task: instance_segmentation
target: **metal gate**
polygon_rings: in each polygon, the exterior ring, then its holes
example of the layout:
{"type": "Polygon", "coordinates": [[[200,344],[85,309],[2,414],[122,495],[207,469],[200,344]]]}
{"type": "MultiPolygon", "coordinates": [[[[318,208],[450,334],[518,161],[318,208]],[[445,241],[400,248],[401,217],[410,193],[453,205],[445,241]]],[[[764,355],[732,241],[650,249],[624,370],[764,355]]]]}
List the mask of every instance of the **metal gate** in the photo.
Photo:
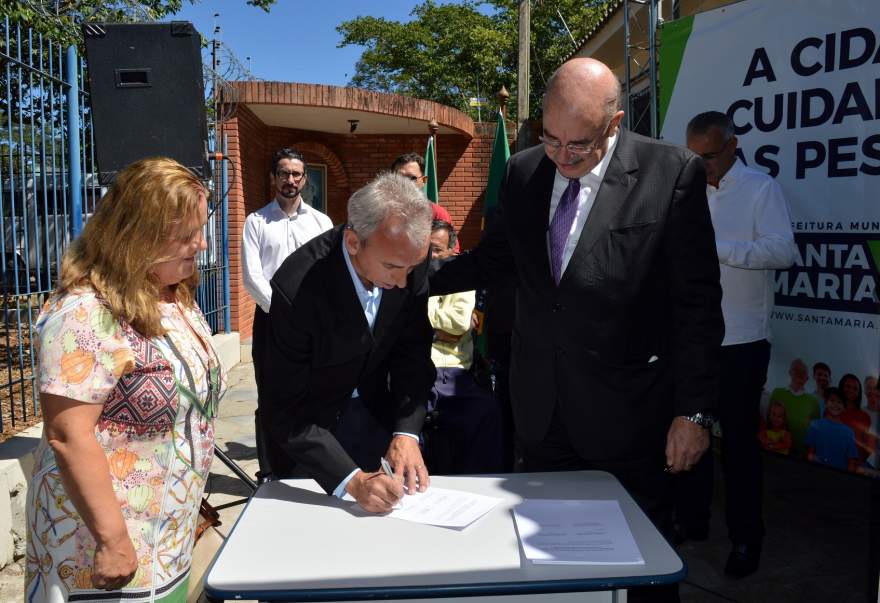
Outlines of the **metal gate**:
{"type": "MultiPolygon", "coordinates": [[[[42,303],[57,284],[63,252],[80,230],[105,191],[98,184],[89,101],[84,82],[85,65],[73,46],[65,48],[31,30],[4,18],[0,35],[0,260],[0,441],[40,420],[39,402],[35,390],[34,324],[42,303]]],[[[209,209],[211,214],[206,230],[208,248],[199,259],[201,280],[196,298],[214,332],[229,330],[227,218],[225,166],[216,166],[209,209]]]]}

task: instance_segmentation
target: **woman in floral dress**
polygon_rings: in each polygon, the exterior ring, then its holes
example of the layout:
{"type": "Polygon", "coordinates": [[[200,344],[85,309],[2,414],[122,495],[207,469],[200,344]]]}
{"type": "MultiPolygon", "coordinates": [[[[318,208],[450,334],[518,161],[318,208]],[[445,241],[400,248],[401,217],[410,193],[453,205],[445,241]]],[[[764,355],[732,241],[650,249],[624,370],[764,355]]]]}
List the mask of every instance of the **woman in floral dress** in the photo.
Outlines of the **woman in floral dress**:
{"type": "Polygon", "coordinates": [[[206,247],[202,229],[207,220],[206,191],[197,178],[171,159],[155,158],[136,162],[122,171],[63,260],[60,288],[45,304],[37,323],[38,384],[45,429],[28,493],[28,524],[26,602],[92,601],[175,602],[185,600],[199,507],[213,455],[214,418],[224,386],[219,361],[212,346],[209,329],[193,298],[197,281],[196,256],[206,247]]]}

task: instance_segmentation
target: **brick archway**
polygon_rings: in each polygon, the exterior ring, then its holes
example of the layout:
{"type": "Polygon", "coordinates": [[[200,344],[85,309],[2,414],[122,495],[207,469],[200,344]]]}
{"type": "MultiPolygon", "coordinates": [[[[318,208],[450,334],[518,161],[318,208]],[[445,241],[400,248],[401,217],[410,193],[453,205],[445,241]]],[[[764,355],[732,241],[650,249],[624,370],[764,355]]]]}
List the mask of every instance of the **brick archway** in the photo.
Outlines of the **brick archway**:
{"type": "Polygon", "coordinates": [[[345,169],[338,156],[329,148],[323,144],[315,142],[298,142],[293,146],[305,155],[307,161],[327,164],[327,206],[324,211],[331,217],[335,225],[342,222],[346,219],[346,204],[351,192],[349,179],[345,169]]]}
{"type": "Polygon", "coordinates": [[[264,205],[274,194],[268,178],[271,154],[281,147],[293,147],[302,152],[307,162],[326,165],[326,212],[335,224],[344,223],[347,218],[347,201],[351,193],[390,166],[395,157],[408,152],[422,152],[432,121],[437,127],[438,169],[441,185],[441,199],[452,215],[464,245],[479,239],[480,207],[479,199],[485,185],[485,171],[491,152],[494,130],[482,132],[465,113],[430,101],[357,89],[322,85],[272,82],[232,82],[239,95],[235,115],[224,124],[224,134],[228,134],[228,154],[237,167],[229,183],[230,297],[232,327],[247,339],[251,334],[254,303],[243,287],[240,252],[245,215],[264,205]]]}

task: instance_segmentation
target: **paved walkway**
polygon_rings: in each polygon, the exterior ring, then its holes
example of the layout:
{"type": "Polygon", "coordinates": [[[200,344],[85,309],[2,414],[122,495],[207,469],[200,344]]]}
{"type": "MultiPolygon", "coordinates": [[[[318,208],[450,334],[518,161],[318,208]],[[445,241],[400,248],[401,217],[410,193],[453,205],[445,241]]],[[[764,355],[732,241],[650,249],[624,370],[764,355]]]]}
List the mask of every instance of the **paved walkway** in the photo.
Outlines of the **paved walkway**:
{"type": "MultiPolygon", "coordinates": [[[[683,603],[719,603],[723,601],[789,603],[864,602],[868,586],[868,519],[871,508],[869,481],[784,459],[766,457],[765,513],[768,532],[761,569],[754,575],[739,581],[727,579],[722,571],[728,550],[721,503],[722,485],[717,488],[710,539],[703,543],[687,543],[678,550],[689,566],[689,575],[681,590],[683,603]]],[[[257,398],[249,347],[242,346],[242,362],[229,372],[229,391],[221,403],[217,421],[216,444],[252,476],[257,470],[253,415],[257,398]]],[[[192,603],[200,596],[199,580],[244,507],[239,505],[220,511],[222,525],[207,532],[197,545],[194,557],[192,603]]],[[[248,487],[216,458],[208,486],[208,500],[215,507],[249,495],[248,487]]],[[[24,576],[0,575],[0,601],[20,601],[24,576]]]]}
{"type": "MultiPolygon", "coordinates": [[[[678,550],[689,566],[689,575],[681,590],[683,603],[720,603],[724,601],[790,603],[865,602],[868,580],[868,519],[870,510],[869,481],[798,462],[767,456],[765,460],[765,516],[767,531],[761,570],[743,581],[725,578],[722,569],[729,551],[722,504],[723,484],[721,467],[716,467],[718,476],[710,540],[702,543],[686,543],[678,550]]],[[[257,471],[252,415],[257,402],[249,349],[242,346],[242,359],[248,359],[230,372],[230,388],[222,403],[217,428],[217,445],[252,475],[257,471]]],[[[247,487],[216,459],[212,471],[209,502],[216,505],[247,495],[247,487]]],[[[220,512],[223,524],[217,535],[226,535],[243,507],[237,506],[220,512]]]]}
{"type": "MultiPolygon", "coordinates": [[[[250,360],[250,346],[242,345],[241,354],[242,362],[229,371],[227,393],[221,401],[215,428],[215,445],[253,478],[258,468],[254,430],[254,413],[256,409],[257,393],[252,364],[250,360]]],[[[203,580],[203,575],[223,541],[229,533],[245,505],[236,505],[219,511],[221,525],[206,532],[196,545],[193,561],[193,580],[203,580]]],[[[216,507],[239,500],[250,495],[251,491],[246,484],[215,456],[206,490],[206,498],[211,505],[216,507]]],[[[201,587],[191,589],[191,602],[195,599],[201,587]]]]}
{"type": "MultiPolygon", "coordinates": [[[[258,469],[254,431],[254,413],[256,409],[257,393],[250,356],[249,346],[242,346],[242,359],[247,358],[247,362],[240,363],[229,372],[229,387],[227,393],[220,403],[220,409],[215,427],[215,445],[248,474],[253,477],[258,469]]],[[[246,484],[238,478],[215,456],[206,490],[206,497],[211,505],[218,506],[249,495],[250,491],[246,484]]],[[[221,511],[221,519],[226,526],[228,517],[237,518],[241,507],[232,507],[231,512],[221,511]]]]}

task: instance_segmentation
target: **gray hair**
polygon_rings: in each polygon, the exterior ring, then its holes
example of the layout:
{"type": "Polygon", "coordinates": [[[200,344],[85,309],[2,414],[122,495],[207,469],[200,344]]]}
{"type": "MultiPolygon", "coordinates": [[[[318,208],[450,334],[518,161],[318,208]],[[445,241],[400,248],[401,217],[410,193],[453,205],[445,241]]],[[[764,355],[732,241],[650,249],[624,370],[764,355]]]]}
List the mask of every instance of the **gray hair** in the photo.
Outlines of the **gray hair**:
{"type": "Polygon", "coordinates": [[[724,143],[728,141],[735,135],[735,129],[732,119],[724,113],[717,111],[708,111],[696,115],[688,124],[686,130],[686,135],[704,135],[711,129],[715,128],[721,131],[724,143]]]}
{"type": "Polygon", "coordinates": [[[430,237],[432,218],[431,204],[420,189],[408,178],[393,172],[383,172],[351,196],[348,202],[348,226],[363,240],[368,239],[388,217],[399,218],[402,228],[396,228],[396,235],[401,229],[414,246],[422,246],[430,237]]]}

